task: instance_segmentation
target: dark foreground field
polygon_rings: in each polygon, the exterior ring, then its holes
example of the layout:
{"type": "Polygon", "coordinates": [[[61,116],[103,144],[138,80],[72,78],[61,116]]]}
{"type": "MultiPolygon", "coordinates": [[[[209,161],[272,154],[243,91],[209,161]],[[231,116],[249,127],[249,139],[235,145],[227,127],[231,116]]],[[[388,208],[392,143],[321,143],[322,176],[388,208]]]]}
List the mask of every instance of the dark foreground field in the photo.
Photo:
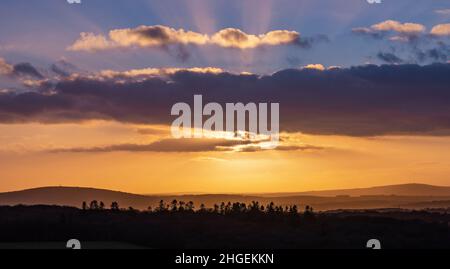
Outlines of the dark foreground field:
{"type": "Polygon", "coordinates": [[[140,212],[131,209],[125,210],[87,209],[83,210],[70,207],[48,206],[17,206],[13,207],[0,207],[0,243],[29,242],[65,242],[69,239],[75,238],[81,241],[116,242],[151,248],[256,248],[260,249],[327,248],[365,248],[368,240],[373,238],[381,240],[383,248],[450,248],[450,215],[444,209],[439,212],[415,211],[402,211],[398,210],[321,213],[286,211],[282,212],[270,209],[265,211],[239,208],[239,206],[231,207],[227,211],[202,209],[198,211],[183,209],[182,211],[166,209],[162,211],[140,212]]]}

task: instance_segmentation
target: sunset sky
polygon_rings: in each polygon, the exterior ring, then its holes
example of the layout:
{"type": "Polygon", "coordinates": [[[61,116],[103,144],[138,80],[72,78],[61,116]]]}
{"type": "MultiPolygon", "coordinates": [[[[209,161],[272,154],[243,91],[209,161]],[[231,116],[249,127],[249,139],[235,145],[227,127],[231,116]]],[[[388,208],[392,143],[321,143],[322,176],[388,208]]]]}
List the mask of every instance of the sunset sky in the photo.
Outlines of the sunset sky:
{"type": "Polygon", "coordinates": [[[80,186],[102,188],[138,193],[238,193],[283,192],[364,187],[408,183],[421,183],[450,186],[450,0],[385,0],[380,4],[370,4],[365,0],[163,0],[136,0],[130,1],[82,0],[82,4],[70,4],[63,0],[2,0],[0,4],[0,192],[44,186],[80,186]],[[170,126],[175,117],[170,115],[171,106],[178,102],[192,103],[194,94],[203,94],[204,102],[231,103],[280,103],[280,147],[267,151],[256,141],[245,138],[230,140],[214,134],[202,139],[176,139],[171,136],[170,126]]]}

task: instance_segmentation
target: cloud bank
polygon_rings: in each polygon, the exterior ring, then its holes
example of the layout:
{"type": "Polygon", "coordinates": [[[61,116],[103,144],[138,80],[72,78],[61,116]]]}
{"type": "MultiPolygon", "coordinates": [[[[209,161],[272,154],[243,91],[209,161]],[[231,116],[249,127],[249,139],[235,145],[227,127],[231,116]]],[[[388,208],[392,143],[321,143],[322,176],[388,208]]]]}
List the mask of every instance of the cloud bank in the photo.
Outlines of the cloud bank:
{"type": "Polygon", "coordinates": [[[97,147],[56,149],[50,151],[54,153],[96,153],[119,152],[158,152],[162,153],[166,152],[175,153],[213,152],[257,152],[270,150],[283,151],[318,151],[326,149],[320,146],[306,145],[281,145],[273,149],[268,149],[256,141],[246,140],[235,140],[215,138],[200,138],[202,139],[191,138],[173,139],[169,138],[167,139],[162,139],[149,144],[120,144],[97,147]]]}
{"type": "Polygon", "coordinates": [[[317,69],[289,69],[280,71],[271,75],[262,76],[250,74],[233,74],[225,72],[197,72],[190,70],[176,70],[166,73],[162,76],[144,72],[136,76],[104,76],[100,74],[92,74],[88,76],[76,75],[62,78],[51,86],[48,91],[31,90],[27,92],[0,91],[0,122],[5,123],[34,122],[76,122],[96,119],[113,120],[121,122],[170,125],[174,119],[170,114],[171,106],[178,102],[193,103],[193,94],[203,94],[204,102],[233,103],[280,103],[280,127],[282,131],[316,134],[329,134],[359,136],[367,136],[393,134],[413,134],[438,135],[449,134],[450,126],[450,64],[436,64],[423,66],[407,64],[377,66],[371,65],[347,68],[317,69]]]}
{"type": "Polygon", "coordinates": [[[81,33],[80,38],[67,48],[71,51],[83,51],[92,52],[111,49],[136,47],[140,48],[163,47],[173,45],[195,45],[199,46],[208,45],[214,45],[225,48],[246,49],[251,49],[264,46],[297,45],[304,47],[309,47],[313,42],[327,39],[322,36],[315,38],[302,38],[298,32],[285,30],[277,30],[258,35],[248,34],[239,29],[231,28],[223,29],[211,35],[180,29],[176,29],[161,25],[153,26],[140,26],[135,28],[117,29],[109,31],[108,35],[97,35],[93,33],[81,33]]]}

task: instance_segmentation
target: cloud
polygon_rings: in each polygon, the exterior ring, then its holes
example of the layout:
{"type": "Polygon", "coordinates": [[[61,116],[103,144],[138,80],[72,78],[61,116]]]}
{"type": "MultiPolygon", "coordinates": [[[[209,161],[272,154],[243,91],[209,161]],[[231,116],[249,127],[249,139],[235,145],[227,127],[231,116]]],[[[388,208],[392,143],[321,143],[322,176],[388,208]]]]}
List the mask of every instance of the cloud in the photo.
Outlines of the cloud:
{"type": "Polygon", "coordinates": [[[321,151],[326,149],[323,147],[308,145],[280,145],[273,149],[267,149],[259,145],[247,145],[240,147],[238,151],[241,152],[256,152],[272,150],[281,151],[321,151]]]}
{"type": "Polygon", "coordinates": [[[303,67],[305,69],[310,69],[322,71],[326,69],[325,68],[322,64],[309,64],[303,67]]]}
{"type": "Polygon", "coordinates": [[[138,79],[126,79],[116,76],[105,77],[98,74],[90,76],[73,76],[62,78],[55,84],[51,94],[38,92],[16,93],[0,93],[0,122],[6,123],[21,122],[76,122],[95,119],[112,120],[129,123],[170,125],[175,118],[169,115],[172,105],[178,102],[193,103],[193,94],[203,94],[204,102],[232,103],[240,102],[245,103],[280,103],[280,131],[316,134],[327,134],[361,136],[368,136],[392,134],[414,134],[431,135],[437,133],[450,133],[450,93],[447,88],[450,83],[450,64],[436,64],[423,66],[407,64],[377,66],[373,65],[328,69],[316,72],[306,69],[289,69],[263,76],[247,74],[243,75],[224,72],[195,72],[184,70],[169,72],[163,76],[151,74],[141,74],[138,79]]]}
{"type": "Polygon", "coordinates": [[[238,29],[232,28],[228,28],[220,31],[215,34],[211,37],[211,43],[227,48],[249,49],[258,47],[263,46],[275,46],[288,44],[292,44],[299,41],[300,37],[299,33],[292,31],[281,30],[273,31],[260,35],[251,35],[244,32],[238,29]]]}
{"type": "Polygon", "coordinates": [[[430,33],[433,35],[438,36],[450,36],[450,23],[446,24],[440,24],[433,27],[430,33]]]}
{"type": "Polygon", "coordinates": [[[396,64],[403,63],[404,61],[394,54],[389,52],[379,52],[377,55],[378,58],[384,62],[391,64],[396,64]]]}
{"type": "Polygon", "coordinates": [[[136,46],[143,47],[155,47],[173,44],[186,44],[184,45],[193,44],[202,45],[208,42],[209,36],[198,33],[181,29],[177,30],[166,26],[157,25],[155,26],[140,26],[136,28],[110,30],[109,35],[110,39],[116,44],[122,47],[136,46]]]}
{"type": "Polygon", "coordinates": [[[167,76],[172,75],[179,72],[204,73],[218,74],[225,72],[223,69],[215,67],[194,67],[190,68],[150,68],[136,69],[124,71],[104,70],[99,72],[96,76],[98,78],[137,78],[142,77],[140,78],[156,77],[167,76]]]}
{"type": "Polygon", "coordinates": [[[293,44],[302,48],[308,49],[312,47],[314,44],[321,43],[326,43],[330,42],[328,36],[320,34],[321,35],[318,35],[310,37],[299,37],[293,44]]]}
{"type": "Polygon", "coordinates": [[[328,39],[324,36],[320,36],[309,38],[301,38],[299,33],[294,31],[280,30],[271,31],[263,34],[257,35],[248,34],[239,29],[233,28],[229,28],[223,29],[211,35],[203,34],[182,29],[176,29],[160,25],[154,26],[140,26],[136,28],[116,29],[110,31],[107,36],[90,33],[81,33],[80,38],[67,48],[71,51],[85,51],[92,52],[111,49],[137,47],[143,48],[158,47],[166,47],[172,45],[177,45],[181,46],[188,45],[195,45],[199,46],[206,45],[214,45],[226,48],[251,49],[263,46],[275,46],[291,44],[303,47],[310,47],[312,43],[328,39]]]}
{"type": "Polygon", "coordinates": [[[107,39],[105,36],[101,35],[95,35],[94,33],[90,33],[82,32],[79,39],[75,41],[72,45],[67,48],[70,51],[84,51],[93,52],[97,51],[110,49],[118,47],[118,45],[107,39]]]}
{"type": "MultiPolygon", "coordinates": [[[[427,37],[426,32],[426,28],[424,25],[416,23],[403,23],[396,21],[392,20],[388,20],[368,27],[361,27],[353,28],[352,32],[357,34],[366,35],[379,39],[387,37],[392,41],[413,41],[417,38],[422,37],[422,38],[427,37]],[[394,35],[389,36],[388,33],[393,33],[394,35]]],[[[450,24],[439,24],[434,26],[433,26],[429,33],[430,35],[439,36],[450,36],[450,24]]]]}
{"type": "Polygon", "coordinates": [[[392,31],[405,34],[416,34],[425,32],[426,28],[424,25],[416,23],[403,23],[393,20],[386,20],[386,21],[376,24],[372,25],[371,28],[374,31],[392,31]]]}
{"type": "Polygon", "coordinates": [[[429,60],[436,62],[447,62],[450,57],[450,45],[444,43],[444,42],[441,41],[437,42],[437,43],[435,47],[423,49],[419,48],[418,47],[414,48],[414,52],[419,62],[423,62],[429,60]]]}
{"type": "Polygon", "coordinates": [[[59,76],[66,77],[70,76],[72,74],[76,73],[80,73],[80,71],[76,66],[69,62],[64,59],[61,59],[54,63],[50,66],[50,71],[51,71],[57,75],[59,76]]]}
{"type": "Polygon", "coordinates": [[[35,78],[39,79],[43,79],[44,77],[34,66],[29,63],[20,63],[13,66],[13,74],[19,76],[26,76],[35,78]]]}
{"type": "Polygon", "coordinates": [[[13,66],[9,64],[2,58],[0,58],[0,75],[9,75],[13,72],[14,68],[13,66]]]}
{"type": "Polygon", "coordinates": [[[375,39],[382,39],[385,35],[385,33],[377,32],[379,31],[374,31],[373,29],[365,27],[356,27],[358,28],[353,28],[352,31],[355,35],[356,34],[364,36],[368,36],[375,39]]]}
{"type": "Polygon", "coordinates": [[[224,151],[238,145],[244,145],[251,142],[250,141],[218,139],[209,139],[205,138],[199,139],[191,138],[193,139],[164,139],[148,144],[127,144],[111,145],[102,147],[82,148],[56,149],[51,152],[71,152],[75,153],[92,152],[114,152],[118,151],[133,152],[201,152],[220,151],[224,151]]]}
{"type": "Polygon", "coordinates": [[[351,32],[362,35],[366,35],[377,39],[381,39],[387,36],[391,33],[395,34],[393,40],[408,39],[412,38],[417,35],[424,33],[426,31],[426,27],[424,25],[416,23],[403,23],[393,20],[388,20],[375,24],[369,27],[363,27],[353,28],[351,32]]]}
{"type": "Polygon", "coordinates": [[[375,57],[385,63],[392,63],[396,64],[401,63],[430,63],[441,62],[445,63],[450,56],[448,41],[445,37],[450,36],[450,24],[443,24],[435,25],[428,33],[424,25],[413,23],[402,23],[392,20],[388,20],[380,23],[375,24],[368,28],[366,27],[354,28],[352,31],[357,34],[374,38],[380,40],[390,41],[389,44],[391,52],[380,52],[375,57]]]}
{"type": "Polygon", "coordinates": [[[437,9],[439,10],[435,10],[435,14],[436,13],[440,15],[450,15],[450,9],[437,9]]]}
{"type": "Polygon", "coordinates": [[[49,86],[49,82],[46,77],[31,64],[29,63],[20,63],[13,65],[7,62],[2,58],[0,58],[0,75],[5,77],[14,85],[10,91],[23,91],[21,88],[25,87],[31,89],[41,89],[45,88],[49,86]]]}
{"type": "Polygon", "coordinates": [[[152,128],[149,127],[145,128],[139,128],[135,131],[138,133],[142,135],[170,135],[170,131],[168,128],[162,129],[152,128]]]}
{"type": "Polygon", "coordinates": [[[323,150],[326,148],[310,145],[281,145],[275,148],[266,149],[262,143],[255,143],[250,140],[211,138],[188,138],[176,139],[168,138],[166,139],[162,139],[149,144],[124,144],[110,145],[98,147],[78,148],[72,148],[54,149],[50,152],[57,153],[80,153],[95,152],[99,153],[116,152],[167,152],[184,153],[224,151],[229,152],[256,152],[272,150],[281,151],[318,151],[323,150]]]}

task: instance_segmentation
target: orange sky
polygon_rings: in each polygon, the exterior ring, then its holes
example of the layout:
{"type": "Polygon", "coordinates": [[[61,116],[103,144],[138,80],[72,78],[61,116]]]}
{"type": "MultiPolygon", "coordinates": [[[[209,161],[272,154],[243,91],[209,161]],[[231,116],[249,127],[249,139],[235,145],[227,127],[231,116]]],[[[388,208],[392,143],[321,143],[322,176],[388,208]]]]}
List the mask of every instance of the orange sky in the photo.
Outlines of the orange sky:
{"type": "Polygon", "coordinates": [[[54,149],[88,148],[127,143],[144,144],[169,136],[164,126],[142,126],[98,121],[82,124],[61,124],[57,125],[29,124],[0,125],[0,142],[2,146],[0,152],[0,191],[9,191],[33,187],[50,186],[81,186],[103,188],[139,193],[167,193],[190,192],[225,193],[268,192],[288,192],[325,189],[363,187],[414,182],[441,185],[450,185],[450,137],[435,137],[391,136],[364,138],[356,138],[340,136],[317,136],[297,134],[283,134],[285,143],[292,145],[307,145],[318,147],[304,150],[286,151],[277,150],[254,152],[221,151],[199,152],[132,152],[128,151],[94,152],[55,152],[54,149]]]}

